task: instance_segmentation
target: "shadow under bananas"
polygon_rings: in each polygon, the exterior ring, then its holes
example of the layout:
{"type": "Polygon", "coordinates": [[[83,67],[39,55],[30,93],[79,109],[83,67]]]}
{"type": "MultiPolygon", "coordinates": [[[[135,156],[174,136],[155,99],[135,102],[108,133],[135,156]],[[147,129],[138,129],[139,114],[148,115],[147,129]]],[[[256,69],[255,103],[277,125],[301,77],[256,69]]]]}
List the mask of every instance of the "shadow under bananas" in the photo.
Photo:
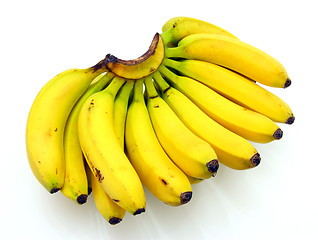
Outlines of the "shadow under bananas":
{"type": "Polygon", "coordinates": [[[218,192],[217,193],[212,185],[215,185],[213,177],[209,180],[205,180],[198,184],[192,185],[192,189],[193,193],[192,198],[188,203],[177,207],[172,207],[165,204],[147,192],[147,211],[152,218],[156,228],[164,240],[174,236],[177,231],[179,238],[189,239],[189,237],[195,237],[198,239],[203,239],[206,235],[207,228],[212,232],[216,229],[230,225],[229,216],[221,199],[218,192]],[[210,222],[203,222],[199,219],[210,219],[210,222]],[[212,189],[207,188],[210,184],[212,189]]]}

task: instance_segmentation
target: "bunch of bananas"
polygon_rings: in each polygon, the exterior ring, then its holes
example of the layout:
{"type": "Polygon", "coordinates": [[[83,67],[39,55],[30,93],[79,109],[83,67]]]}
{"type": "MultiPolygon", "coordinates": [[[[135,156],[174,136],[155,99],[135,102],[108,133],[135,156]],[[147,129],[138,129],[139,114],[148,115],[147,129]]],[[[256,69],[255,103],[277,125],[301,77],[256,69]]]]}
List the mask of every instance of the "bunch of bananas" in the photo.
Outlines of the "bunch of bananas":
{"type": "Polygon", "coordinates": [[[145,212],[146,202],[143,186],[147,188],[153,195],[168,205],[177,206],[189,202],[192,197],[191,185],[215,176],[219,167],[219,163],[233,169],[240,170],[253,168],[260,163],[260,155],[251,142],[266,143],[282,138],[283,132],[276,123],[293,124],[294,116],[289,106],[281,99],[267,90],[262,85],[283,88],[289,87],[291,82],[284,67],[272,57],[258,49],[240,40],[228,32],[212,24],[196,19],[185,17],[178,17],[170,20],[164,25],[162,34],[156,34],[147,52],[139,58],[132,60],[122,60],[110,54],[91,68],[83,69],[71,69],[58,74],[43,87],[35,99],[29,114],[26,131],[26,144],[29,163],[34,175],[48,192],[54,193],[60,190],[65,196],[79,204],[85,203],[92,190],[97,209],[110,224],[117,224],[122,220],[126,212],[135,215],[145,212]]]}

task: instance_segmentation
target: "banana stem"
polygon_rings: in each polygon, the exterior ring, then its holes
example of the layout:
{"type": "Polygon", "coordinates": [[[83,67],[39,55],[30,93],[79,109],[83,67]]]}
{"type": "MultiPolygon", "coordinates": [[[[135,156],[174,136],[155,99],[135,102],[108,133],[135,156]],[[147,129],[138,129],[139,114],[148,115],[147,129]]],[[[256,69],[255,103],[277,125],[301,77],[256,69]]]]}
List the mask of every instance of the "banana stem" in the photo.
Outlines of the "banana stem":
{"type": "Polygon", "coordinates": [[[156,88],[155,88],[153,83],[152,78],[153,77],[149,76],[145,78],[145,82],[147,93],[148,98],[156,98],[158,95],[156,88]]]}
{"type": "Polygon", "coordinates": [[[176,47],[166,48],[165,51],[165,58],[181,58],[185,57],[183,53],[184,53],[184,50],[182,46],[176,47]]]}
{"type": "Polygon", "coordinates": [[[159,71],[156,71],[153,75],[154,80],[155,80],[159,87],[162,93],[165,93],[170,87],[170,85],[166,82],[162,76],[159,71]]]}
{"type": "Polygon", "coordinates": [[[118,91],[126,82],[126,80],[122,78],[115,76],[117,77],[114,77],[110,84],[105,89],[104,91],[109,93],[115,97],[118,91]]]}
{"type": "Polygon", "coordinates": [[[91,88],[101,89],[105,88],[114,77],[114,74],[109,72],[108,72],[97,81],[91,85],[91,88]]]}
{"type": "Polygon", "coordinates": [[[175,84],[177,84],[179,80],[179,76],[177,75],[171,71],[166,67],[162,65],[163,66],[160,66],[159,70],[162,74],[162,75],[166,77],[166,79],[175,84]]]}
{"type": "Polygon", "coordinates": [[[144,79],[140,79],[136,81],[134,85],[133,100],[133,101],[138,102],[144,102],[143,85],[144,79]]]}
{"type": "Polygon", "coordinates": [[[167,30],[169,31],[164,32],[160,34],[165,45],[166,46],[170,44],[173,40],[173,35],[172,37],[171,31],[167,30]]]}
{"type": "Polygon", "coordinates": [[[121,91],[121,95],[118,97],[122,97],[123,100],[128,102],[128,98],[127,98],[130,94],[132,89],[134,86],[135,81],[133,80],[127,80],[125,86],[122,87],[121,91]]]}
{"type": "Polygon", "coordinates": [[[165,66],[173,68],[177,70],[180,68],[180,63],[177,61],[170,59],[165,59],[163,63],[165,66]]]}

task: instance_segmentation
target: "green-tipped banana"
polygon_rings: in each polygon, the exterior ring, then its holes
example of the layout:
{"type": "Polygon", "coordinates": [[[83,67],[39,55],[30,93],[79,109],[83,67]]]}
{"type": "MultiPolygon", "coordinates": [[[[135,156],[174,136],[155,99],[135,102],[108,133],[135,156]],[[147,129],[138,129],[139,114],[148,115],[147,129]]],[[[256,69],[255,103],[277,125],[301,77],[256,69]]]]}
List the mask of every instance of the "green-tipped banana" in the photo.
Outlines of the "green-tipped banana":
{"type": "Polygon", "coordinates": [[[114,104],[114,126],[117,137],[120,144],[123,148],[124,150],[124,136],[126,119],[129,101],[130,97],[134,84],[135,81],[131,80],[127,80],[126,84],[121,88],[117,96],[116,97],[114,104]]]}

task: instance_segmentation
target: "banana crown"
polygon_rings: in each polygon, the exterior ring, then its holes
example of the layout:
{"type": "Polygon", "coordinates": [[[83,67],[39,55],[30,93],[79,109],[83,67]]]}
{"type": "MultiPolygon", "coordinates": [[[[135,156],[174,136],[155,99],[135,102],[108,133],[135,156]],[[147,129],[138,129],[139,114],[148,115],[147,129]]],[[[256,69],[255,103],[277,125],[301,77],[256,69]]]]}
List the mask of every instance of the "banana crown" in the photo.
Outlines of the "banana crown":
{"type": "Polygon", "coordinates": [[[147,76],[155,72],[160,65],[164,58],[164,46],[163,41],[159,33],[156,33],[150,46],[147,52],[138,58],[133,60],[123,60],[116,57],[110,54],[107,54],[104,63],[108,70],[112,72],[121,77],[131,79],[139,79],[147,76]]]}

